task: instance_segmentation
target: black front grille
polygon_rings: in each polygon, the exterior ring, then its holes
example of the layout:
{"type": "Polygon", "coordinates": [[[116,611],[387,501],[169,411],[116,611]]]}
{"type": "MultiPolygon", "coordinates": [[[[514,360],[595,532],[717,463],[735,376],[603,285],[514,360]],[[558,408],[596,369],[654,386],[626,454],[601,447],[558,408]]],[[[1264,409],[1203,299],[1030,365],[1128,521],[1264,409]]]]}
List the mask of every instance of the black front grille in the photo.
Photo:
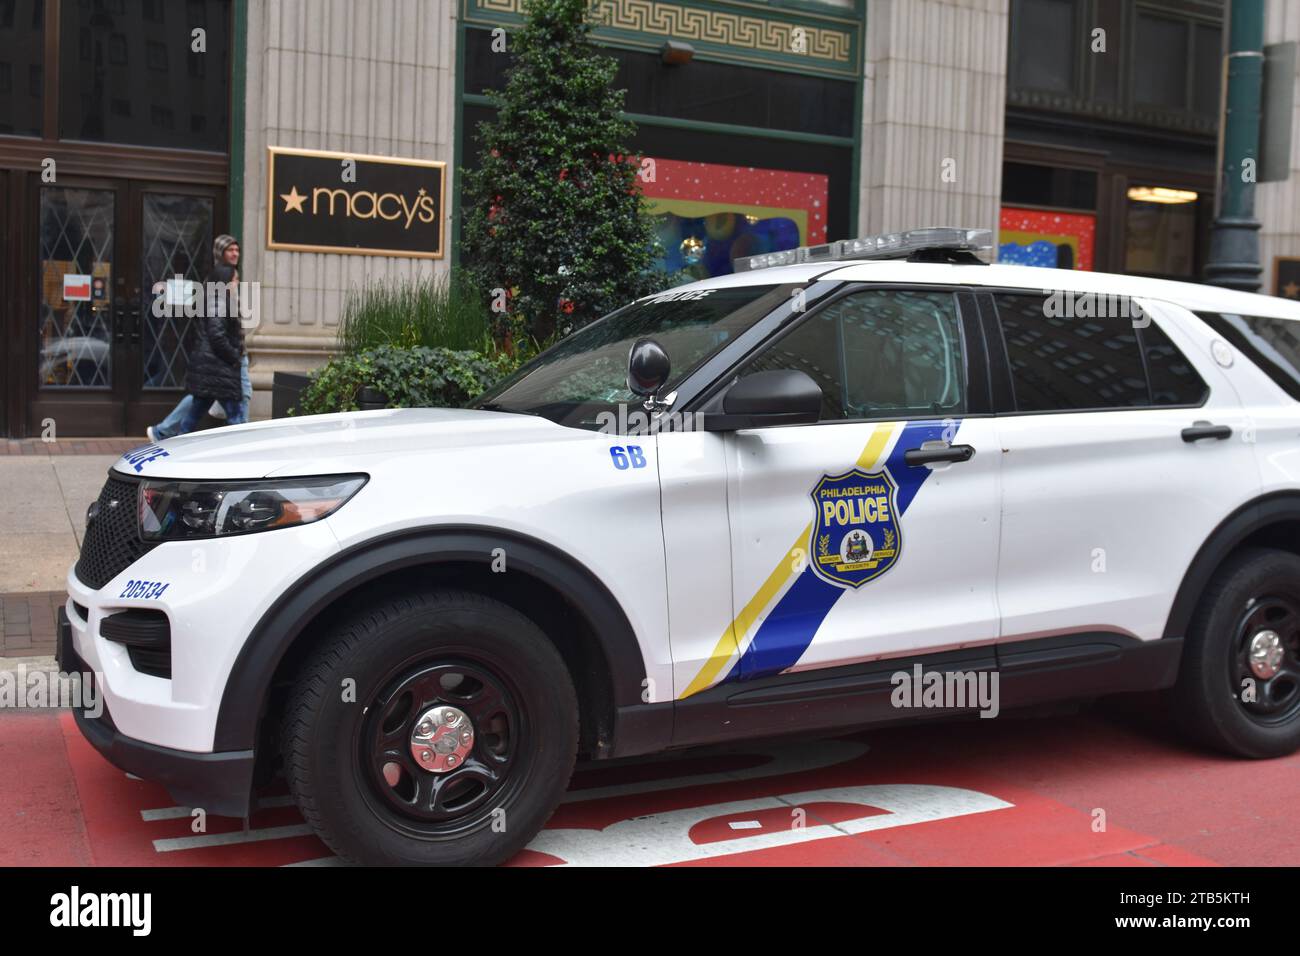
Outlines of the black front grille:
{"type": "Polygon", "coordinates": [[[136,496],[138,481],[126,479],[111,471],[97,501],[97,513],[88,520],[79,560],[76,566],[76,577],[89,587],[98,590],[153,548],[155,544],[143,541],[139,535],[136,496]]]}

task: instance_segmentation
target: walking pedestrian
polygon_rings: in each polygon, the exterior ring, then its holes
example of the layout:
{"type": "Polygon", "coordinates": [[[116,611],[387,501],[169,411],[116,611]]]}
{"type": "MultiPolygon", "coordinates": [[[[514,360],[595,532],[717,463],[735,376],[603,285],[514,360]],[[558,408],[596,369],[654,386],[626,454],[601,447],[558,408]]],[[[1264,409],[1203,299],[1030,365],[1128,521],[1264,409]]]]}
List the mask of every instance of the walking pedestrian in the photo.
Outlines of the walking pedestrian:
{"type": "MultiPolygon", "coordinates": [[[[241,327],[238,338],[240,345],[239,369],[240,393],[237,413],[231,417],[225,400],[214,400],[200,405],[187,380],[187,394],[160,424],[146,428],[146,434],[152,443],[192,431],[202,419],[204,408],[215,418],[226,419],[228,424],[236,424],[247,421],[252,394],[247,351],[243,348],[241,327]]],[[[240,247],[235,237],[225,234],[214,239],[213,250],[214,265],[209,281],[236,289],[239,281],[238,266],[240,259],[240,247]]],[[[195,346],[190,358],[191,368],[209,330],[209,318],[206,313],[214,297],[205,295],[204,302],[205,315],[197,320],[195,346]]],[[[223,289],[218,297],[224,319],[234,319],[238,327],[239,312],[236,295],[226,295],[223,289]]]]}

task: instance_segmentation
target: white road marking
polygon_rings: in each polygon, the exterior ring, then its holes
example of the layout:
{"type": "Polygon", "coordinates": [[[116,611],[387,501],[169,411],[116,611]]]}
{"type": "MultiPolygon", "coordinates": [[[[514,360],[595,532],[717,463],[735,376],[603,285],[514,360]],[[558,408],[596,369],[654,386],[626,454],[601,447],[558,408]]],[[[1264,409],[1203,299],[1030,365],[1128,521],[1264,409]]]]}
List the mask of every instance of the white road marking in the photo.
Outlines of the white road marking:
{"type": "Polygon", "coordinates": [[[900,784],[823,789],[656,813],[615,823],[601,830],[566,828],[544,830],[528,845],[528,849],[554,856],[573,866],[660,866],[908,825],[1009,808],[1014,805],[987,794],[960,788],[926,785],[900,784]],[[697,845],[688,836],[693,825],[721,816],[784,808],[795,809],[813,802],[846,802],[881,809],[887,812],[834,824],[816,824],[697,845]]]}
{"type": "Polygon", "coordinates": [[[241,844],[309,835],[313,832],[307,824],[297,824],[285,826],[217,834],[204,834],[186,837],[153,840],[155,851],[161,853],[206,847],[241,844]]]}
{"type": "Polygon", "coordinates": [[[343,860],[336,856],[332,856],[291,863],[282,865],[286,867],[317,867],[344,866],[346,865],[343,860]]]}
{"type": "MultiPolygon", "coordinates": [[[[148,822],[189,817],[193,813],[193,808],[177,806],[140,810],[142,820],[148,822]]],[[[258,799],[258,809],[286,807],[295,805],[292,796],[285,795],[276,797],[258,799]]]]}

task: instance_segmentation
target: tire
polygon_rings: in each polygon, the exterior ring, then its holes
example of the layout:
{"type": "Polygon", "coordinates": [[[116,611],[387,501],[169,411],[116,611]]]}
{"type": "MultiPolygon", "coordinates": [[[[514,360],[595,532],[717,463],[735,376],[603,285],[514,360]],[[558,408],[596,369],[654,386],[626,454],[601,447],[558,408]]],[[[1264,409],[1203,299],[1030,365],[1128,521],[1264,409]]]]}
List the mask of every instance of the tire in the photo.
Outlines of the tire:
{"type": "Polygon", "coordinates": [[[578,738],[578,705],[571,678],[559,653],[536,624],[506,605],[472,592],[428,589],[388,599],[339,625],[304,662],[288,701],[283,722],[281,749],[290,790],[308,823],[332,850],[348,862],[371,865],[493,865],[513,857],[542,827],[564,794],[575,762],[578,738]],[[432,758],[435,772],[419,762],[432,758]],[[422,727],[426,736],[412,739],[422,727]]]}
{"type": "Polygon", "coordinates": [[[1177,708],[1175,715],[1200,742],[1218,750],[1251,759],[1283,756],[1300,749],[1300,556],[1277,550],[1251,548],[1234,555],[1219,569],[1205,592],[1191,622],[1174,696],[1177,708]],[[1271,668],[1264,661],[1262,673],[1251,669],[1248,652],[1257,637],[1265,649],[1273,644],[1269,633],[1277,634],[1280,659],[1276,675],[1265,677],[1271,668]],[[1244,691],[1253,686],[1253,702],[1244,691]]]}

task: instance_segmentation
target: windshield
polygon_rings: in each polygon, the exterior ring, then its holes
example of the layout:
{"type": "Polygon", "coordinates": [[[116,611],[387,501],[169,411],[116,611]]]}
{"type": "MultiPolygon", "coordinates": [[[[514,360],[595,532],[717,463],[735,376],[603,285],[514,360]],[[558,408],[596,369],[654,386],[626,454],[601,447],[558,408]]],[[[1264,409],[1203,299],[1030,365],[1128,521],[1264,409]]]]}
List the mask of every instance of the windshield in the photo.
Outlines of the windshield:
{"type": "Polygon", "coordinates": [[[568,337],[492,391],[485,394],[478,403],[479,408],[535,414],[564,425],[598,428],[597,415],[608,410],[616,413],[620,404],[640,403],[627,387],[627,363],[632,344],[641,337],[654,338],[670,357],[672,373],[661,395],[669,394],[698,367],[746,329],[788,299],[793,286],[766,285],[671,291],[636,301],[568,337]]]}

